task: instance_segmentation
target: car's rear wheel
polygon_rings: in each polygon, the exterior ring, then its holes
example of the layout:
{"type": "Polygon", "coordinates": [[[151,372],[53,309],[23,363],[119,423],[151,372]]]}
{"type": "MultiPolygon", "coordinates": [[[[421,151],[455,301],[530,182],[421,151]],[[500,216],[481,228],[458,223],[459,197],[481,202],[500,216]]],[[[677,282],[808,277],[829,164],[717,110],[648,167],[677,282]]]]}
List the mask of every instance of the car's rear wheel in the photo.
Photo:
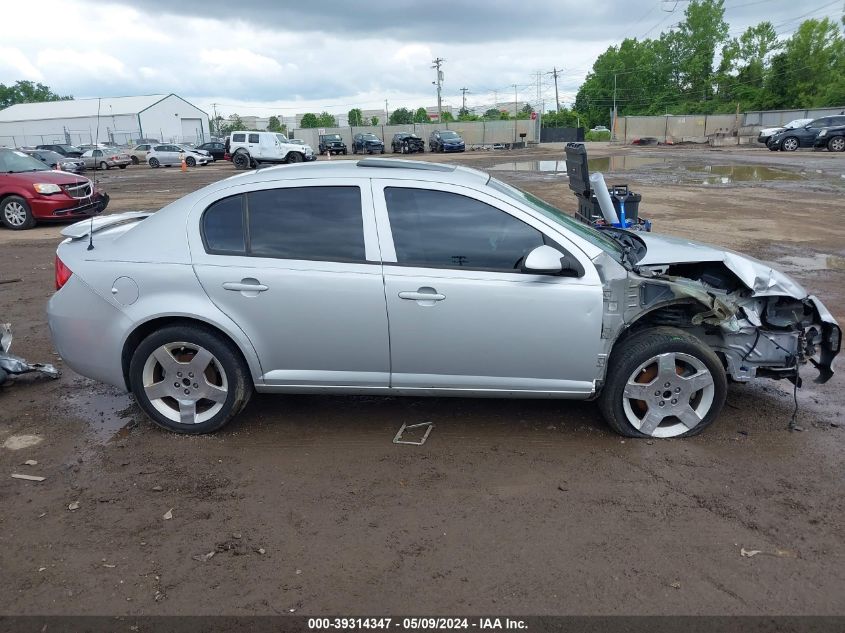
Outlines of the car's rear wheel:
{"type": "Polygon", "coordinates": [[[189,157],[186,158],[186,165],[189,167],[194,167],[196,166],[196,162],[195,158],[189,156],[189,157]]]}
{"type": "Polygon", "coordinates": [[[140,162],[138,157],[133,155],[132,157],[131,155],[131,160],[133,165],[138,165],[139,163],[140,162]]]}
{"type": "Polygon", "coordinates": [[[126,169],[127,165],[120,165],[119,168],[122,169],[126,169]]]}
{"type": "Polygon", "coordinates": [[[215,332],[202,326],[174,325],[155,332],[144,339],[133,353],[130,364],[130,387],[139,405],[156,424],[170,431],[187,434],[202,434],[218,430],[240,412],[250,399],[253,389],[245,363],[233,345],[215,332]]]}
{"type": "Polygon", "coordinates": [[[827,146],[829,151],[834,152],[841,152],[845,151],[845,137],[836,137],[829,140],[827,146]]]}
{"type": "Polygon", "coordinates": [[[5,227],[12,230],[22,230],[29,229],[35,226],[35,219],[29,206],[24,198],[17,196],[8,196],[0,204],[0,220],[5,227]]]}
{"type": "Polygon", "coordinates": [[[148,162],[150,167],[153,168],[157,168],[161,165],[160,164],[159,160],[155,158],[150,158],[148,162]]]}
{"type": "Polygon", "coordinates": [[[250,166],[250,157],[244,152],[236,152],[232,159],[233,164],[235,168],[241,170],[248,169],[250,166]]]}
{"type": "Polygon", "coordinates": [[[789,152],[796,151],[799,147],[800,144],[798,139],[795,137],[788,137],[782,141],[781,146],[783,150],[789,152]]]}
{"type": "Polygon", "coordinates": [[[727,381],[721,361],[710,348],[696,337],[678,328],[661,327],[645,330],[621,342],[611,356],[606,382],[599,399],[601,412],[611,428],[623,436],[665,438],[696,435],[713,422],[723,407],[727,390],[727,381]]]}

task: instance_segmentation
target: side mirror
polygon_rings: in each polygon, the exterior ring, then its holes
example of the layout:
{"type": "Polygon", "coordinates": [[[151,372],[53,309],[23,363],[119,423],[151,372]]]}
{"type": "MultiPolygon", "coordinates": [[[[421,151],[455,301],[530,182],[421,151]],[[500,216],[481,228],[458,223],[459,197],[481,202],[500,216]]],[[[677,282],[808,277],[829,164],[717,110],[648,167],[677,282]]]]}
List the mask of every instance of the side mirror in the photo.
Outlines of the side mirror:
{"type": "Polygon", "coordinates": [[[584,270],[580,263],[573,257],[547,245],[535,247],[525,258],[522,267],[522,272],[530,274],[541,274],[580,277],[584,275],[584,270]]]}

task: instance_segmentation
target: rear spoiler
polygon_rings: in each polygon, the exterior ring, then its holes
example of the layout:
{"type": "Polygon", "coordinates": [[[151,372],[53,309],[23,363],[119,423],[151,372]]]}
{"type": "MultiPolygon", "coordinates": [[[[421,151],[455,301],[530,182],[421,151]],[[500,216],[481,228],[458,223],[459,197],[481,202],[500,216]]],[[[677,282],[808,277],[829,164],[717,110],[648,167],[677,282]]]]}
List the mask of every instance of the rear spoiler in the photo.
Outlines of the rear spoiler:
{"type": "Polygon", "coordinates": [[[126,223],[140,221],[152,215],[155,212],[149,211],[140,211],[138,212],[128,212],[96,217],[77,222],[68,226],[61,230],[61,234],[74,240],[80,239],[102,230],[126,223]]]}

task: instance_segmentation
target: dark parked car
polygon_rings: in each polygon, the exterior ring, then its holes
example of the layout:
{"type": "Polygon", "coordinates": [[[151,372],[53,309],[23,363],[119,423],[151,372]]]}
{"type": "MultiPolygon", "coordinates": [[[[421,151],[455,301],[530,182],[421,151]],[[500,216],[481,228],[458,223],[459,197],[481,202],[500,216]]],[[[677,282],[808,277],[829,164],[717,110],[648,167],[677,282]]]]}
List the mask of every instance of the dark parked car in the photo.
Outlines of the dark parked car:
{"type": "Polygon", "coordinates": [[[436,130],[431,133],[429,140],[429,149],[433,152],[465,152],[465,146],[464,140],[456,132],[449,130],[436,130]]]}
{"type": "Polygon", "coordinates": [[[840,125],[821,129],[815,141],[815,147],[825,147],[832,152],[841,152],[845,151],[845,125],[840,125]]]}
{"type": "Polygon", "coordinates": [[[83,150],[78,147],[68,144],[44,144],[35,146],[37,150],[47,150],[52,151],[67,157],[78,158],[82,157],[83,150]]]}
{"type": "Polygon", "coordinates": [[[208,152],[210,156],[212,156],[214,160],[223,160],[225,153],[225,146],[223,142],[207,142],[198,146],[196,149],[208,152]]]}
{"type": "Polygon", "coordinates": [[[845,115],[838,115],[816,119],[802,128],[783,130],[772,135],[767,144],[768,148],[773,151],[781,150],[784,151],[794,151],[801,147],[814,147],[818,136],[822,128],[828,128],[843,125],[845,125],[845,115]]]}
{"type": "Polygon", "coordinates": [[[74,173],[79,173],[85,170],[86,167],[83,159],[66,157],[50,150],[25,150],[25,153],[39,160],[47,166],[53,169],[74,173]]]}
{"type": "Polygon", "coordinates": [[[375,153],[385,153],[385,147],[383,141],[374,134],[370,133],[357,133],[353,138],[352,150],[353,154],[362,153],[372,154],[375,153]]]}
{"type": "Polygon", "coordinates": [[[425,141],[414,133],[398,133],[394,135],[391,144],[393,153],[401,153],[405,154],[425,151],[425,141]]]}
{"type": "Polygon", "coordinates": [[[81,219],[102,212],[108,204],[108,195],[96,189],[93,183],[87,178],[69,173],[53,171],[38,159],[16,150],[0,149],[0,223],[10,230],[22,230],[32,228],[37,222],[45,220],[81,219]]]}
{"type": "Polygon", "coordinates": [[[318,149],[320,154],[325,154],[327,151],[331,154],[347,154],[347,147],[339,134],[325,134],[323,135],[319,135],[319,144],[318,149]]]}

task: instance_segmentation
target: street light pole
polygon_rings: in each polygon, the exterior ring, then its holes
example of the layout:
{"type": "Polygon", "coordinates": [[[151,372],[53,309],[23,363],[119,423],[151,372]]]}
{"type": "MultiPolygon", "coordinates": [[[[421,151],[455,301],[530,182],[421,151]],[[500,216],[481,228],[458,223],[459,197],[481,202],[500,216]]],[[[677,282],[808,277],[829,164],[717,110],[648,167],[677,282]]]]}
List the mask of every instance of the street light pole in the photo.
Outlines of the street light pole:
{"type": "Polygon", "coordinates": [[[438,122],[442,122],[442,110],[441,89],[441,85],[443,77],[443,74],[441,70],[441,64],[446,60],[438,57],[433,62],[432,68],[436,69],[437,102],[438,114],[438,122]]]}

